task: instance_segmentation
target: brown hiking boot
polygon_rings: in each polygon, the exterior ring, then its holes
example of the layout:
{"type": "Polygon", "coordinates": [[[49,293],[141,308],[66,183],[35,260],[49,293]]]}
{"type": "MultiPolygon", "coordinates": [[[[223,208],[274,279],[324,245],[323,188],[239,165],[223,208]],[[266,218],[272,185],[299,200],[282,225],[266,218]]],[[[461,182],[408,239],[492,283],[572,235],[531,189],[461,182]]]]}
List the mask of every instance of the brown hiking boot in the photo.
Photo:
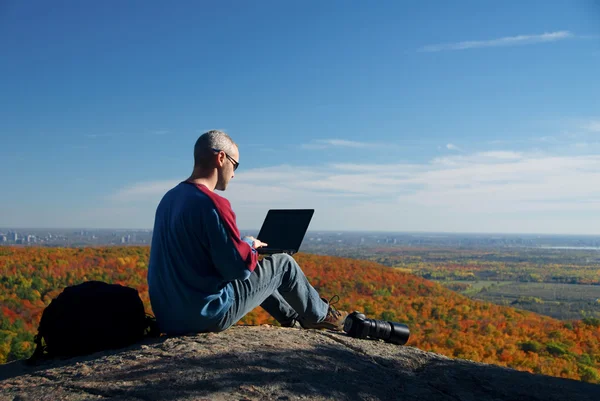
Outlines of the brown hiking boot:
{"type": "Polygon", "coordinates": [[[328,301],[324,298],[322,298],[324,302],[328,303],[329,306],[327,314],[324,320],[320,322],[316,323],[310,323],[302,322],[301,324],[304,329],[327,329],[337,331],[342,331],[346,317],[348,316],[348,312],[336,310],[332,305],[339,301],[339,296],[336,295],[328,301]]]}
{"type": "Polygon", "coordinates": [[[280,323],[281,327],[292,328],[301,328],[301,325],[298,319],[298,315],[295,315],[297,316],[291,318],[288,320],[281,322],[280,323]]]}

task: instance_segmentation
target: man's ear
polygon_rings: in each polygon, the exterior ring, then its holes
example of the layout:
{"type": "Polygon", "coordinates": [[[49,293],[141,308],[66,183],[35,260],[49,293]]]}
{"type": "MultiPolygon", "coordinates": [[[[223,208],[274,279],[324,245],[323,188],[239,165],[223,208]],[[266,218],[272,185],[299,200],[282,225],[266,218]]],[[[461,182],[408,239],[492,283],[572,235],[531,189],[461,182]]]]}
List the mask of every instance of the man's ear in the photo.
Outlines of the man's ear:
{"type": "Polygon", "coordinates": [[[218,152],[216,156],[217,156],[217,165],[222,168],[225,162],[226,157],[224,153],[222,152],[218,152]]]}

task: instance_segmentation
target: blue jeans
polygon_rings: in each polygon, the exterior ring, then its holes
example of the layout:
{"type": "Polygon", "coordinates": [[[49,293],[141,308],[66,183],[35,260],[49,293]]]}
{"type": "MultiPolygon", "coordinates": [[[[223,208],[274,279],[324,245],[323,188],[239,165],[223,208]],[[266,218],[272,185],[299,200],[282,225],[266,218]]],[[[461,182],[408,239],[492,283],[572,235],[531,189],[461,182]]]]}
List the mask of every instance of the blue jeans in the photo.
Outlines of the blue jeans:
{"type": "Polygon", "coordinates": [[[216,328],[219,331],[225,330],[234,324],[259,305],[278,321],[283,324],[289,323],[295,319],[301,322],[317,323],[325,319],[328,309],[328,303],[322,300],[317,292],[310,284],[298,264],[289,254],[274,254],[263,259],[259,262],[250,278],[243,281],[237,280],[232,282],[234,291],[234,300],[230,308],[216,328]]]}

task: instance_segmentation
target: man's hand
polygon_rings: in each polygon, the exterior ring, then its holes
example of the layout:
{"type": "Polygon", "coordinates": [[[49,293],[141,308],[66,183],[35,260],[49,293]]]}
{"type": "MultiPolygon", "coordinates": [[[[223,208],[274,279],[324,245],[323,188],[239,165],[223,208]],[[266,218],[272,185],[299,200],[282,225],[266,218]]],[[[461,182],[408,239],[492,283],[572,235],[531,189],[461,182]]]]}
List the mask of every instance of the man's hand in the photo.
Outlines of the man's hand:
{"type": "Polygon", "coordinates": [[[257,239],[255,239],[253,243],[253,246],[255,249],[263,247],[268,246],[268,244],[261,241],[257,239]]]}
{"type": "Polygon", "coordinates": [[[257,249],[261,247],[267,246],[268,244],[261,241],[257,239],[252,236],[247,236],[243,238],[247,238],[250,239],[253,241],[252,246],[253,248],[257,249]]]}

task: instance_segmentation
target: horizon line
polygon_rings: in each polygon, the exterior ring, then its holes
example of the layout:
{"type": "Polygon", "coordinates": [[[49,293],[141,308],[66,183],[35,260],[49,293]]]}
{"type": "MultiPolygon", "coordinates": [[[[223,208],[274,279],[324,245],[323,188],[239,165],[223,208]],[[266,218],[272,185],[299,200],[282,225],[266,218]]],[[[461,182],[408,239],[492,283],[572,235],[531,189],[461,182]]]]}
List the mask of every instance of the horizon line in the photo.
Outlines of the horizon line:
{"type": "MultiPolygon", "coordinates": [[[[600,233],[594,234],[572,233],[552,233],[530,232],[504,232],[482,231],[434,231],[412,230],[403,231],[387,230],[355,230],[317,229],[308,229],[307,234],[311,232],[344,233],[379,233],[412,234],[434,234],[457,235],[527,235],[550,236],[570,236],[593,237],[600,237],[600,233]]],[[[72,230],[79,231],[83,230],[108,231],[153,231],[153,228],[104,228],[82,227],[4,227],[0,226],[0,233],[4,230],[72,230]]],[[[252,231],[259,231],[261,228],[243,229],[239,228],[239,232],[252,231]]]]}

